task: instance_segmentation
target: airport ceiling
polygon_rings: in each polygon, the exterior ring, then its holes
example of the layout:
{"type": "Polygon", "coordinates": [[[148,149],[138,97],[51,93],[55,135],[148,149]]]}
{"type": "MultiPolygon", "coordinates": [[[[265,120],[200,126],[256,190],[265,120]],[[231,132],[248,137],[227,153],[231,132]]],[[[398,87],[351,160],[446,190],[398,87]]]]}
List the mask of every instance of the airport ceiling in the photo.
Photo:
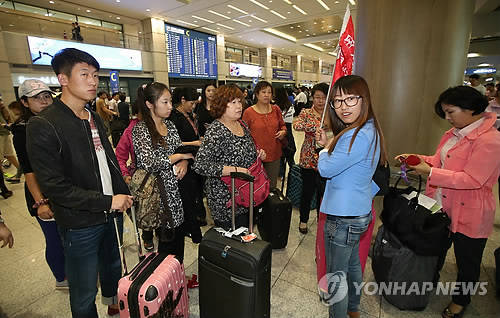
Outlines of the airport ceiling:
{"type": "MultiPolygon", "coordinates": [[[[149,17],[161,18],[170,23],[208,33],[224,35],[226,42],[257,48],[272,47],[273,51],[289,55],[301,54],[306,59],[333,61],[335,57],[331,55],[336,46],[347,4],[349,4],[352,16],[355,22],[357,9],[357,0],[154,0],[88,0],[84,1],[70,0],[16,0],[24,3],[47,7],[66,12],[124,24],[137,24],[142,20],[149,17]]],[[[485,39],[489,42],[488,47],[498,47],[498,52],[478,52],[482,57],[483,64],[487,56],[500,56],[500,40],[496,40],[499,45],[492,45],[491,40],[500,39],[500,18],[500,0],[476,0],[474,13],[471,50],[481,50],[481,45],[473,45],[485,39]]],[[[475,63],[468,60],[469,67],[475,63]]],[[[496,65],[497,57],[491,64],[496,65]]]]}

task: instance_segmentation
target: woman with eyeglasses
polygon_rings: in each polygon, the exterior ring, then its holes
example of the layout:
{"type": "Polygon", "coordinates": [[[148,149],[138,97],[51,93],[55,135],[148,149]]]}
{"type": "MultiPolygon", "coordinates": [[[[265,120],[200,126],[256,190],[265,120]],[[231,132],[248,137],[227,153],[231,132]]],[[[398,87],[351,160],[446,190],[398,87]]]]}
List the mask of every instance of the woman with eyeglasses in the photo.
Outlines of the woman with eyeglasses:
{"type": "MultiPolygon", "coordinates": [[[[311,201],[315,192],[322,196],[320,176],[317,170],[318,156],[316,141],[315,136],[316,131],[320,128],[322,115],[325,105],[329,87],[327,83],[318,83],[312,88],[313,104],[311,108],[303,108],[293,126],[296,131],[302,131],[305,133],[300,155],[299,165],[301,169],[302,183],[302,193],[299,210],[300,210],[300,217],[299,232],[306,235],[308,231],[307,224],[309,218],[311,201]]],[[[323,128],[327,133],[331,132],[329,116],[326,116],[323,128]]],[[[319,212],[319,197],[317,201],[318,206],[316,207],[319,212]]]]}
{"type": "Polygon", "coordinates": [[[25,197],[28,210],[31,216],[35,217],[41,228],[45,238],[46,244],[45,257],[56,281],[55,285],[56,289],[67,289],[68,287],[65,270],[65,261],[64,252],[54,215],[49,202],[42,192],[32,168],[26,149],[26,124],[30,118],[37,115],[52,104],[53,100],[50,88],[44,83],[38,80],[31,79],[23,82],[19,89],[20,103],[8,105],[18,117],[11,127],[13,134],[13,141],[19,160],[20,165],[25,175],[25,197]]]}
{"type": "Polygon", "coordinates": [[[330,318],[355,317],[360,317],[359,307],[361,295],[356,292],[355,283],[362,284],[362,274],[359,255],[359,243],[361,235],[366,231],[371,221],[372,200],[379,188],[372,179],[379,161],[386,163],[386,155],[382,131],[374,113],[372,107],[368,85],[362,77],[354,75],[349,75],[336,80],[332,90],[332,96],[329,102],[332,129],[335,137],[328,139],[324,130],[320,129],[316,134],[317,141],[325,146],[319,155],[318,170],[321,176],[327,179],[325,191],[321,205],[320,212],[328,215],[325,223],[324,232],[327,273],[338,274],[342,279],[339,288],[347,287],[347,296],[339,302],[330,305],[329,314],[330,318]]]}

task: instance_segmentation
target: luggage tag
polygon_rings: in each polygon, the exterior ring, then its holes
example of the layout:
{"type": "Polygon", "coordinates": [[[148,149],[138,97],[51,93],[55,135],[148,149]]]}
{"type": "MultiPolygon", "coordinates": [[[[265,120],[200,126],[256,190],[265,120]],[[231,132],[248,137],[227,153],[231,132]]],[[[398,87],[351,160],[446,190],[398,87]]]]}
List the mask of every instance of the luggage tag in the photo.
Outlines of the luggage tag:
{"type": "Polygon", "coordinates": [[[250,233],[250,234],[243,236],[241,236],[242,241],[246,243],[250,242],[257,238],[257,235],[254,233],[250,233]]]}

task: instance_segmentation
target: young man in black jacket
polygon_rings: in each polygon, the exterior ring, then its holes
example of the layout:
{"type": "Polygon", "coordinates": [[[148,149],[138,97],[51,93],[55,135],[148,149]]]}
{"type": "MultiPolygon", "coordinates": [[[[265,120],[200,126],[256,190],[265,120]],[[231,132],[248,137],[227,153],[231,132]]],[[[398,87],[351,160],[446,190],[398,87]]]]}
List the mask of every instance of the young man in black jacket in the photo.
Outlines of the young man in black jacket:
{"type": "MultiPolygon", "coordinates": [[[[73,317],[98,317],[95,302],[98,274],[100,283],[103,303],[108,305],[108,314],[118,314],[117,287],[121,274],[120,258],[111,211],[126,211],[132,204],[132,198],[122,176],[114,153],[110,144],[101,118],[95,113],[86,109],[85,104],[96,96],[99,66],[95,58],[85,52],[70,47],[57,52],[52,61],[52,67],[57,76],[62,88],[62,95],[37,116],[31,118],[27,126],[27,151],[42,191],[47,198],[35,204],[50,204],[61,235],[65,252],[66,264],[66,272],[70,289],[70,302],[73,317]]],[[[120,228],[123,220],[121,212],[118,218],[120,228]]]]}

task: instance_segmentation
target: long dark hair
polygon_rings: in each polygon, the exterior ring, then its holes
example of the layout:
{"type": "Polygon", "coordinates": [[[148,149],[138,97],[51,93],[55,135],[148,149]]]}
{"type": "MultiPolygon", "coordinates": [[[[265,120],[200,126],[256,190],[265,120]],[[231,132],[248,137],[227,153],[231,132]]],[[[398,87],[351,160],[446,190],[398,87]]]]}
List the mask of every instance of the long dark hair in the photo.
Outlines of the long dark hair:
{"type": "Polygon", "coordinates": [[[284,87],[280,87],[275,90],[275,99],[274,97],[275,104],[279,106],[282,112],[287,113],[290,108],[292,105],[288,97],[287,91],[284,87]]]}
{"type": "Polygon", "coordinates": [[[206,94],[206,89],[210,86],[214,86],[212,87],[217,88],[215,84],[211,83],[204,85],[202,90],[201,97],[202,97],[201,102],[200,104],[206,107],[206,101],[207,103],[206,94]]]}
{"type": "Polygon", "coordinates": [[[149,132],[152,140],[153,147],[159,144],[166,147],[164,140],[158,131],[154,122],[151,114],[151,110],[146,106],[146,101],[156,106],[157,101],[161,97],[165,90],[169,91],[169,88],[165,84],[158,82],[154,82],[144,86],[140,86],[137,91],[136,105],[149,132]]]}
{"type": "Polygon", "coordinates": [[[377,133],[375,137],[375,145],[373,155],[374,160],[376,146],[380,143],[380,164],[386,165],[387,159],[387,155],[385,147],[385,142],[382,130],[374,113],[372,107],[370,93],[367,82],[362,77],[355,75],[348,75],[338,79],[335,83],[332,89],[332,93],[330,97],[329,104],[333,103],[334,96],[338,92],[343,92],[347,94],[353,94],[361,96],[361,100],[362,102],[360,115],[355,122],[349,125],[346,124],[339,118],[334,110],[329,112],[332,126],[332,130],[335,136],[332,144],[329,149],[329,153],[333,152],[336,145],[341,136],[350,130],[355,129],[355,131],[350,141],[349,150],[350,151],[357,135],[361,129],[369,119],[373,119],[377,133]]]}

